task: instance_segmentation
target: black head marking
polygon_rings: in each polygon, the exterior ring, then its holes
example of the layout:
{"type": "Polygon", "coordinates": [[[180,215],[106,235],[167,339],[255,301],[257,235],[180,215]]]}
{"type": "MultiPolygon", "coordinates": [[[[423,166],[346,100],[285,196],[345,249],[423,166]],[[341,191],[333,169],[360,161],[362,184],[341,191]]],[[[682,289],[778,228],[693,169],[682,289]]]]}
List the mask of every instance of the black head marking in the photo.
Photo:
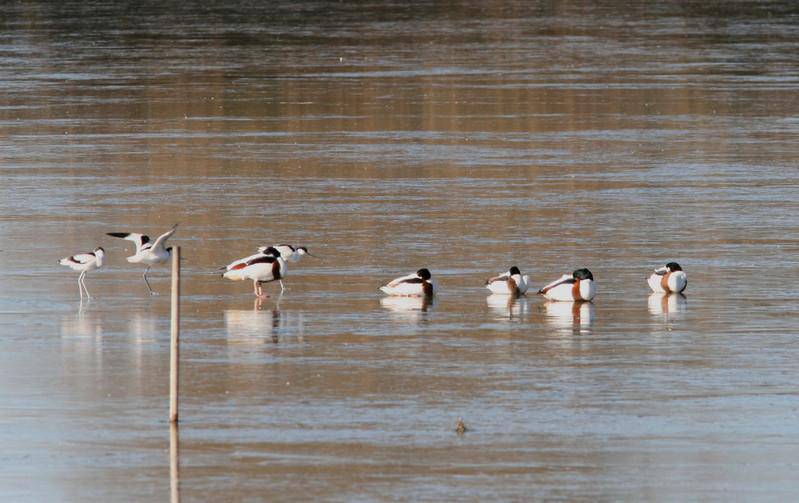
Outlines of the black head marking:
{"type": "Polygon", "coordinates": [[[574,271],[573,274],[573,278],[579,280],[594,280],[592,273],[586,268],[582,268],[574,271]]]}
{"type": "Polygon", "coordinates": [[[520,275],[521,273],[518,267],[516,266],[512,266],[509,271],[510,275],[520,275]]]}
{"type": "Polygon", "coordinates": [[[145,244],[146,244],[150,242],[150,240],[149,236],[146,235],[142,235],[141,241],[143,246],[145,244]]]}
{"type": "Polygon", "coordinates": [[[100,247],[98,247],[95,251],[95,252],[98,251],[105,253],[105,252],[104,248],[100,247]]]}
{"type": "Polygon", "coordinates": [[[422,279],[425,280],[429,280],[431,279],[431,275],[430,271],[426,268],[422,268],[417,271],[417,275],[422,279]]]}
{"type": "Polygon", "coordinates": [[[669,262],[671,263],[666,264],[666,268],[671,272],[679,271],[683,271],[681,267],[678,263],[674,262],[669,262]]]}
{"type": "Polygon", "coordinates": [[[308,251],[307,247],[303,246],[301,246],[296,249],[297,251],[301,250],[306,253],[308,253],[308,251]]]}

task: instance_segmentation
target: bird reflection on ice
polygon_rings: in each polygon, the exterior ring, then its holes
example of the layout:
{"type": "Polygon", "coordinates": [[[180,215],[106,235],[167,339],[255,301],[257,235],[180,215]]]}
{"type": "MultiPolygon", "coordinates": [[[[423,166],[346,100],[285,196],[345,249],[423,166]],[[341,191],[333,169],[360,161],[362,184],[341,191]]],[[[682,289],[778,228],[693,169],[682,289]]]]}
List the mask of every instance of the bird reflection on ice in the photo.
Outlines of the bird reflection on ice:
{"type": "Polygon", "coordinates": [[[81,374],[91,371],[101,372],[103,367],[103,343],[104,325],[103,318],[99,313],[93,312],[86,304],[82,304],[76,314],[69,314],[62,317],[60,328],[63,364],[65,369],[80,369],[81,374]]]}
{"type": "Polygon", "coordinates": [[[585,330],[589,329],[592,325],[595,312],[595,308],[592,302],[546,302],[544,305],[546,316],[545,318],[546,322],[555,328],[562,330],[567,330],[573,333],[578,334],[585,330]]]}
{"type": "Polygon", "coordinates": [[[140,344],[149,343],[153,343],[157,341],[157,321],[154,315],[149,313],[135,312],[130,315],[131,317],[128,324],[128,330],[134,341],[140,344]]]}
{"type": "Polygon", "coordinates": [[[493,294],[486,297],[486,304],[497,319],[518,321],[522,321],[528,310],[529,303],[527,298],[523,296],[518,297],[510,295],[493,294]]]}
{"type": "Polygon", "coordinates": [[[297,335],[300,341],[304,334],[304,321],[302,313],[283,312],[279,308],[279,297],[276,303],[265,302],[261,299],[255,299],[252,310],[224,310],[224,319],[227,335],[228,345],[261,345],[267,342],[278,343],[282,337],[289,335],[297,335]]]}
{"type": "Polygon", "coordinates": [[[66,315],[62,318],[61,325],[61,337],[67,339],[90,338],[98,338],[102,336],[103,332],[103,325],[102,318],[89,310],[85,304],[81,304],[77,313],[73,315],[66,315]]]}
{"type": "Polygon", "coordinates": [[[656,318],[661,319],[667,322],[680,318],[687,310],[687,301],[686,296],[680,293],[673,293],[669,294],[659,293],[653,293],[648,298],[648,309],[651,315],[656,318]]]}
{"type": "Polygon", "coordinates": [[[420,321],[433,303],[431,298],[425,296],[419,297],[387,296],[380,299],[380,306],[391,313],[392,317],[398,320],[411,321],[420,321]]]}

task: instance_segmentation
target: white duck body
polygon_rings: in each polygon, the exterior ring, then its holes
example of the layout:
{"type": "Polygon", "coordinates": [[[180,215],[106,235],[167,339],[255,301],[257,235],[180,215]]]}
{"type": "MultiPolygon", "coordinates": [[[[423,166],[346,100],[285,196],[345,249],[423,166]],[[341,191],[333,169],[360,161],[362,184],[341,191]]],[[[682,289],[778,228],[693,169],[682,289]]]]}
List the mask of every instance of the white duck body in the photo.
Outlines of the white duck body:
{"type": "Polygon", "coordinates": [[[681,293],[687,288],[687,276],[682,270],[678,264],[672,262],[663,267],[656,269],[654,273],[648,278],[648,283],[651,290],[656,293],[681,293]]]}
{"type": "Polygon", "coordinates": [[[596,296],[596,287],[591,274],[587,269],[578,269],[571,275],[565,275],[542,288],[539,293],[544,295],[547,299],[555,301],[573,302],[578,301],[590,301],[596,296]]]}
{"type": "Polygon", "coordinates": [[[380,287],[380,290],[389,295],[396,296],[432,296],[434,290],[433,285],[430,280],[431,276],[427,269],[421,269],[415,273],[394,279],[386,285],[380,287]]]}
{"type": "Polygon", "coordinates": [[[525,275],[521,275],[519,269],[514,266],[510,271],[501,274],[486,281],[486,288],[490,290],[493,294],[508,295],[524,295],[528,289],[529,283],[529,276],[525,275]]]}
{"type": "Polygon", "coordinates": [[[591,280],[575,280],[569,277],[567,280],[547,290],[544,295],[548,300],[570,302],[583,300],[588,301],[592,300],[595,295],[595,286],[591,280]]]}

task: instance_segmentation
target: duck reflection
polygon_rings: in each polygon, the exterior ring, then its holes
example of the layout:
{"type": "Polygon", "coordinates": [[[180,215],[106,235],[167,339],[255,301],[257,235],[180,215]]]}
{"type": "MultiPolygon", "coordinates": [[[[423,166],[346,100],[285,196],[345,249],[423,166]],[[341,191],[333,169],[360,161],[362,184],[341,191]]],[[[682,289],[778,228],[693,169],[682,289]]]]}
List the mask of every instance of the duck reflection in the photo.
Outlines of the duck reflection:
{"type": "Polygon", "coordinates": [[[687,300],[686,296],[680,293],[673,293],[669,294],[661,293],[653,293],[648,298],[648,310],[652,316],[667,322],[680,318],[687,310],[687,300]]]}
{"type": "Polygon", "coordinates": [[[554,328],[565,331],[567,330],[574,334],[579,334],[591,328],[595,313],[595,307],[593,303],[589,302],[546,302],[544,305],[546,322],[554,328]]]}
{"type": "Polygon", "coordinates": [[[527,313],[529,304],[527,298],[523,296],[518,296],[493,294],[486,297],[486,303],[489,308],[496,319],[515,321],[522,321],[527,313]]]}
{"type": "Polygon", "coordinates": [[[433,306],[433,301],[431,297],[427,296],[415,297],[388,296],[380,298],[380,306],[391,313],[392,317],[398,320],[417,322],[423,319],[426,312],[433,306]]]}

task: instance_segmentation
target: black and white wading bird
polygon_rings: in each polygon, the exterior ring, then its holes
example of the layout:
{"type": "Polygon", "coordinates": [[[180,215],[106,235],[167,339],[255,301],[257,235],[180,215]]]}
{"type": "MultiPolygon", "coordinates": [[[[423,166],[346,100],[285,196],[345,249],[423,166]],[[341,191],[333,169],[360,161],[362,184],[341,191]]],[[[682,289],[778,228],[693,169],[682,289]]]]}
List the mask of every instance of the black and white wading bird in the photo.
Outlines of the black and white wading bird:
{"type": "Polygon", "coordinates": [[[103,259],[105,253],[103,247],[98,247],[93,252],[78,254],[60,259],[59,264],[69,267],[73,270],[81,272],[78,278],[79,292],[82,300],[84,290],[88,299],[92,298],[89,294],[85,284],[85,276],[88,271],[100,268],[103,264],[103,259]]]}
{"type": "Polygon", "coordinates": [[[286,262],[282,257],[280,252],[274,247],[267,247],[257,254],[237,260],[225,267],[222,277],[235,281],[244,280],[252,280],[254,287],[254,294],[259,298],[265,298],[269,296],[264,294],[261,285],[263,283],[278,281],[281,287],[281,293],[284,289],[282,279],[287,275],[287,267],[286,262]]]}
{"type": "Polygon", "coordinates": [[[147,275],[152,265],[160,264],[168,261],[171,255],[172,248],[164,246],[168,238],[172,236],[176,231],[178,224],[175,224],[170,230],[159,236],[153,243],[147,235],[136,233],[123,233],[119,232],[107,233],[107,235],[135,242],[136,250],[135,254],[126,258],[129,263],[142,263],[147,266],[142,276],[149,291],[150,295],[159,295],[153,291],[147,279],[147,275]]]}
{"type": "Polygon", "coordinates": [[[280,252],[280,256],[287,262],[297,262],[304,256],[308,256],[318,258],[318,257],[309,253],[308,248],[304,246],[299,246],[284,244],[277,244],[270,247],[263,246],[258,248],[258,252],[262,253],[269,248],[273,248],[280,252]]]}

